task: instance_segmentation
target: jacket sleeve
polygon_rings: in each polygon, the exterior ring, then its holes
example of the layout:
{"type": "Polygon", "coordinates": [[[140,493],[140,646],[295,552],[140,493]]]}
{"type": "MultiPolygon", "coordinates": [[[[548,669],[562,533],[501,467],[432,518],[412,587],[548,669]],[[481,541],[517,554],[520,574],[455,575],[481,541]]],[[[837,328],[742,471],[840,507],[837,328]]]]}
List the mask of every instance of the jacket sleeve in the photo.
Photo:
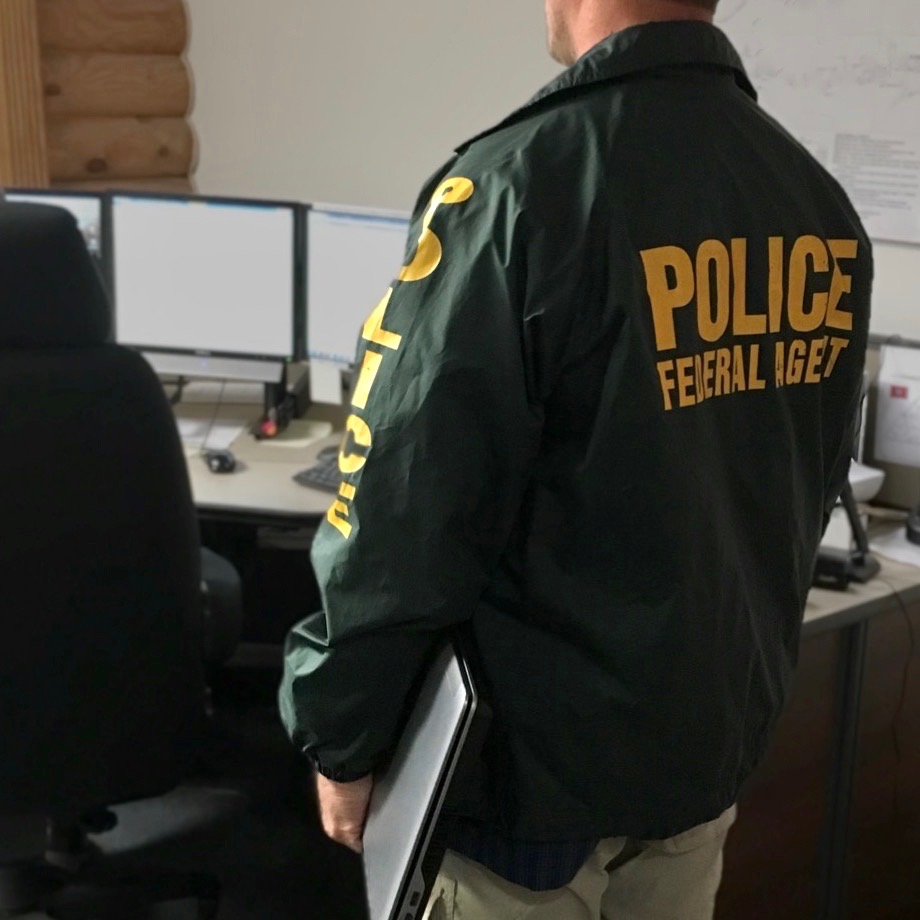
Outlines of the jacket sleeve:
{"type": "Polygon", "coordinates": [[[428,203],[413,220],[407,265],[364,327],[357,357],[351,411],[340,453],[343,485],[315,537],[312,556],[324,610],[304,620],[289,633],[280,696],[281,716],[292,739],[326,776],[339,780],[351,780],[372,771],[396,742],[410,690],[444,629],[470,618],[514,525],[541,433],[541,413],[530,384],[533,374],[521,306],[527,266],[516,241],[518,214],[512,189],[490,178],[453,176],[440,183],[428,203]]]}

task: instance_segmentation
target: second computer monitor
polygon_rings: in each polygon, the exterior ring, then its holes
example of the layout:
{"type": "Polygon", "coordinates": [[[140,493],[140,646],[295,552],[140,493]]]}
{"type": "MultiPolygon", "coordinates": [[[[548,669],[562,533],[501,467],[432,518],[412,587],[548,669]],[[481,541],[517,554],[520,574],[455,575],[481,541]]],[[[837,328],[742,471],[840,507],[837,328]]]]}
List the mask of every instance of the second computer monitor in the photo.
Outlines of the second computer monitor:
{"type": "Polygon", "coordinates": [[[274,380],[275,369],[298,357],[302,309],[300,210],[297,205],[263,201],[119,194],[112,196],[113,275],[117,342],[141,348],[160,373],[274,380]]]}
{"type": "Polygon", "coordinates": [[[307,314],[306,351],[309,358],[333,361],[344,365],[353,362],[361,327],[400,272],[406,250],[409,218],[401,213],[316,205],[309,210],[307,216],[307,314]]]}
{"type": "Polygon", "coordinates": [[[99,268],[103,269],[104,254],[103,237],[103,197],[102,193],[66,191],[43,189],[9,189],[6,193],[6,201],[13,202],[39,204],[60,207],[70,212],[75,219],[89,251],[99,268]]]}

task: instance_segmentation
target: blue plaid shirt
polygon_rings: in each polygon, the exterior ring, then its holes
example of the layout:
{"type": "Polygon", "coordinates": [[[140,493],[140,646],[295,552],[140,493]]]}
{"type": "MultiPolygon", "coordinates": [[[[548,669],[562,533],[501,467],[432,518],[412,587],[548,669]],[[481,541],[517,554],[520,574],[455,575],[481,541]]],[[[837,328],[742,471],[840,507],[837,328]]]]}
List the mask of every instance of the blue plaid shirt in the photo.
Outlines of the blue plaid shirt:
{"type": "Polygon", "coordinates": [[[544,891],[563,887],[573,879],[597,845],[599,840],[560,842],[547,842],[512,840],[473,823],[457,819],[450,822],[447,834],[447,846],[453,851],[478,863],[509,882],[536,891],[544,891]]]}

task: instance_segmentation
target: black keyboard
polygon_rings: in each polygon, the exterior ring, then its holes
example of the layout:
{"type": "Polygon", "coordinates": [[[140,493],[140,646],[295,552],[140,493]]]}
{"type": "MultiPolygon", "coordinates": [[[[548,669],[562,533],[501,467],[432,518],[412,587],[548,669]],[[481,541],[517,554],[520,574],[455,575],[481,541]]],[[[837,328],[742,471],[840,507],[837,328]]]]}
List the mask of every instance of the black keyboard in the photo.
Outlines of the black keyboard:
{"type": "Polygon", "coordinates": [[[338,492],[343,478],[338,466],[339,446],[330,446],[320,451],[313,466],[308,467],[300,471],[293,476],[294,481],[301,485],[323,491],[334,493],[338,492]]]}

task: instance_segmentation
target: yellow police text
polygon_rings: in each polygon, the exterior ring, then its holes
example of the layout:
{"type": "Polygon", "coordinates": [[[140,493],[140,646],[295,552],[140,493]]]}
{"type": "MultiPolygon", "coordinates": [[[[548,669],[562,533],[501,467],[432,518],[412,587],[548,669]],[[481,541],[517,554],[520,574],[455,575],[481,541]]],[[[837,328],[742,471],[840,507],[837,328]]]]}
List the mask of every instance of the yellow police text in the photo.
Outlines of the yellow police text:
{"type": "Polygon", "coordinates": [[[696,344],[714,344],[724,337],[759,336],[790,330],[799,334],[816,333],[820,328],[847,333],[853,329],[853,317],[843,297],[852,292],[852,277],[846,265],[858,255],[857,239],[823,239],[814,235],[803,235],[790,242],[783,237],[771,237],[752,245],[765,246],[767,271],[760,290],[749,291],[749,239],[735,237],[727,243],[717,239],[703,240],[692,254],[680,246],[664,246],[641,251],[652,315],[656,348],[660,352],[695,349],[696,344]],[[688,308],[695,314],[695,323],[684,325],[687,341],[678,342],[676,314],[688,308]]]}

